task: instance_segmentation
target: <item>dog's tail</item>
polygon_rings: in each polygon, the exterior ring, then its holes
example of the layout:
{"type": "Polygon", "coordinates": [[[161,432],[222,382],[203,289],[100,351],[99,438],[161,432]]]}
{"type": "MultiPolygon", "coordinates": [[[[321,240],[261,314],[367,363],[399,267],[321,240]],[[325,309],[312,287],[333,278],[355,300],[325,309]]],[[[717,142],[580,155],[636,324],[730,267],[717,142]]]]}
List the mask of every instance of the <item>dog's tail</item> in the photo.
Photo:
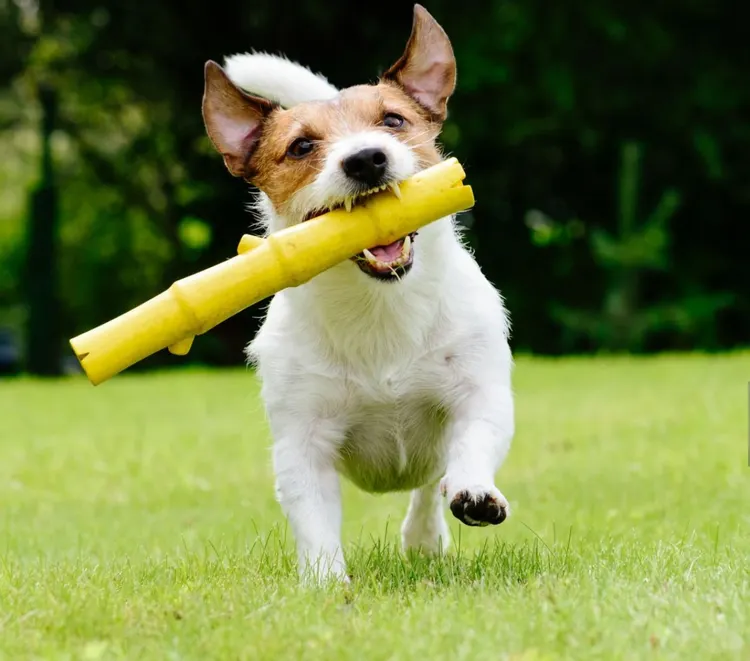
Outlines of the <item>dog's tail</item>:
{"type": "Polygon", "coordinates": [[[262,97],[277,103],[286,108],[305,102],[331,99],[337,96],[339,92],[325,77],[307,68],[280,55],[275,55],[259,52],[236,54],[225,58],[225,69],[228,76],[237,86],[250,94],[262,97]]]}

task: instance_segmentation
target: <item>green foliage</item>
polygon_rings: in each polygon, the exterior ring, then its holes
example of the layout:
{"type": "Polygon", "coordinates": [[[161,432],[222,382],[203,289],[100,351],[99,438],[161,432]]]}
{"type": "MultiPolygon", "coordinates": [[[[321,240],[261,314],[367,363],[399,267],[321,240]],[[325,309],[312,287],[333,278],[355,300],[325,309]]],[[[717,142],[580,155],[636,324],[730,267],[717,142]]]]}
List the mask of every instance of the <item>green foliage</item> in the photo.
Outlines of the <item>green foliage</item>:
{"type": "MultiPolygon", "coordinates": [[[[598,3],[482,0],[458,11],[446,0],[426,3],[450,34],[459,63],[459,81],[443,136],[446,150],[464,163],[478,200],[467,235],[485,272],[503,292],[513,317],[516,348],[551,353],[618,347],[641,351],[695,346],[718,348],[745,342],[750,330],[750,307],[742,303],[750,283],[745,254],[750,134],[742,22],[734,19],[727,2],[670,2],[643,7],[606,1],[598,3]],[[631,140],[646,157],[632,182],[619,174],[618,155],[631,140]]],[[[152,3],[72,1],[0,2],[0,72],[10,83],[0,95],[0,321],[25,306],[21,284],[28,191],[34,186],[39,156],[37,82],[52,83],[61,94],[60,127],[52,139],[60,191],[60,272],[65,336],[80,332],[144,300],[177,278],[225,259],[254,220],[244,209],[251,198],[244,185],[229,176],[206,138],[200,115],[203,62],[248,49],[281,51],[323,73],[340,86],[372,80],[401,54],[411,23],[412,2],[382,8],[316,0],[295,3],[293,11],[273,0],[207,6],[197,0],[152,3]]],[[[217,329],[222,363],[242,360],[237,347],[251,335],[263,305],[217,329]]]]}
{"type": "Polygon", "coordinates": [[[683,297],[673,302],[664,302],[648,305],[642,303],[642,275],[648,271],[668,271],[670,267],[669,244],[671,229],[669,224],[679,209],[682,197],[676,189],[663,191],[655,208],[643,220],[639,220],[639,194],[642,168],[641,163],[643,148],[639,143],[628,142],[622,145],[617,206],[619,213],[616,234],[597,227],[590,232],[590,251],[606,283],[601,311],[594,312],[558,306],[553,309],[553,315],[569,330],[586,335],[593,346],[606,350],[637,352],[643,350],[650,336],[656,333],[692,334],[733,301],[733,297],[722,293],[683,297]]]}

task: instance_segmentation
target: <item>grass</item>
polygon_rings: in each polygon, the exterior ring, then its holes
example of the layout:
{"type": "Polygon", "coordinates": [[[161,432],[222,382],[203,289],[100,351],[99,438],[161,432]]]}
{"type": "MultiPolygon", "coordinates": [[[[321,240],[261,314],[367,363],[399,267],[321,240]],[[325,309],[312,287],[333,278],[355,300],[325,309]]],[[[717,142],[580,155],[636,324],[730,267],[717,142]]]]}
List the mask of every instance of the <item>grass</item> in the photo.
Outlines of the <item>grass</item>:
{"type": "Polygon", "coordinates": [[[346,484],[345,544],[355,579],[352,588],[306,591],[297,586],[292,542],[274,498],[266,429],[253,376],[245,371],[216,372],[195,370],[145,376],[125,374],[96,389],[80,378],[48,383],[26,379],[0,383],[0,659],[363,659],[375,661],[410,659],[750,659],[750,470],[748,466],[748,390],[750,353],[732,355],[588,360],[519,359],[516,372],[518,434],[497,483],[513,504],[514,515],[499,528],[476,530],[450,522],[457,548],[442,561],[403,557],[397,549],[398,530],[406,505],[406,495],[369,496],[346,484]]]}

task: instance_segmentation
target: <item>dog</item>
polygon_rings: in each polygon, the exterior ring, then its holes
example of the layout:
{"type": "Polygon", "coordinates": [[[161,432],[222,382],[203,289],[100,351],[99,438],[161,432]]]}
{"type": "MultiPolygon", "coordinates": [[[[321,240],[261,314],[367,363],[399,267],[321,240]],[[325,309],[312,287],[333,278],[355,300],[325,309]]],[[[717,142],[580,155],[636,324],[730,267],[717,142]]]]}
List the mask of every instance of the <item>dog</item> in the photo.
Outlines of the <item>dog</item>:
{"type": "MultiPolygon", "coordinates": [[[[410,491],[410,503],[400,531],[404,549],[441,554],[450,543],[442,500],[447,498],[453,516],[468,526],[499,525],[510,513],[508,501],[495,484],[495,476],[509,450],[514,433],[513,360],[509,342],[509,317],[501,293],[487,280],[461,236],[454,217],[445,217],[389,245],[375,246],[300,285],[273,296],[260,329],[245,351],[260,378],[262,399],[272,436],[276,495],[296,542],[300,576],[317,582],[350,580],[342,548],[340,475],[369,493],[410,491]]],[[[442,27],[421,5],[414,5],[412,30],[403,55],[376,82],[338,90],[323,76],[282,56],[248,52],[227,57],[223,68],[213,61],[206,62],[202,112],[207,133],[230,173],[258,188],[257,211],[267,232],[279,231],[335,208],[350,208],[365,196],[387,188],[398,196],[400,182],[444,158],[437,141],[456,82],[456,64],[451,42],[442,27]]]]}

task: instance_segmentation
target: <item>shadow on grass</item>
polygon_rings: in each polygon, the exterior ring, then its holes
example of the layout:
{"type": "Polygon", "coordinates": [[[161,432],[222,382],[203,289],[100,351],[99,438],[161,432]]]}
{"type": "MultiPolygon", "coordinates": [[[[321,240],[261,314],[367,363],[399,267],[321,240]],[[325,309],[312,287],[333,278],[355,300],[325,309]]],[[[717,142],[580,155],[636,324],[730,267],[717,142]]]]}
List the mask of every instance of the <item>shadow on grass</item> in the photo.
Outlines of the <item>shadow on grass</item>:
{"type": "Polygon", "coordinates": [[[459,548],[448,552],[430,556],[414,552],[404,553],[397,544],[377,541],[370,547],[356,547],[346,554],[354,584],[380,592],[406,591],[420,589],[438,589],[458,586],[490,588],[528,582],[534,578],[545,575],[558,576],[569,572],[570,560],[566,548],[552,549],[536,540],[518,545],[511,544],[495,540],[470,551],[459,548]]]}

